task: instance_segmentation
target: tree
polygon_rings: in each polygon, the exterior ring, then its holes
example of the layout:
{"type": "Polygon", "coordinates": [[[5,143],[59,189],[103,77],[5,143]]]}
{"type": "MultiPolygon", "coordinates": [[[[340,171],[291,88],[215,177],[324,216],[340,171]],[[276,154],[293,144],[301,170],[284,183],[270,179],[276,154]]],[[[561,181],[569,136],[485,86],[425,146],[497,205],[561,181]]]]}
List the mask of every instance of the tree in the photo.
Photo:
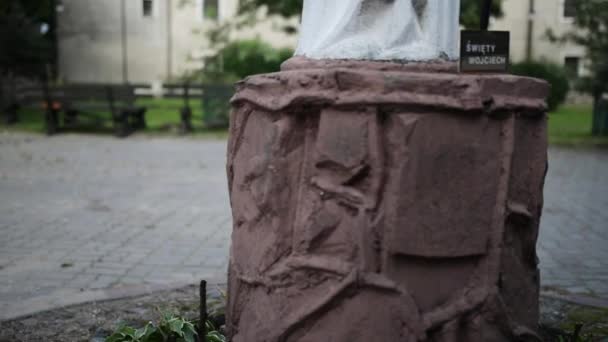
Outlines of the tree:
{"type": "Polygon", "coordinates": [[[574,19],[574,24],[578,30],[569,32],[560,37],[555,36],[550,30],[547,34],[551,40],[559,42],[572,42],[584,47],[586,51],[589,75],[583,77],[578,81],[577,88],[592,95],[594,100],[594,121],[593,132],[596,133],[601,131],[600,127],[596,126],[601,124],[600,116],[599,103],[604,93],[608,91],[608,1],[602,0],[575,0],[574,4],[576,12],[574,19]]]}
{"type": "Polygon", "coordinates": [[[52,34],[51,23],[52,4],[51,0],[21,0],[17,1],[7,0],[0,0],[0,52],[0,76],[9,74],[33,77],[41,76],[45,71],[45,67],[52,59],[52,34]],[[47,31],[40,30],[46,24],[47,31]]]}
{"type": "MultiPolygon", "coordinates": [[[[0,0],[0,111],[10,108],[13,113],[15,109],[15,81],[17,77],[40,78],[45,76],[47,62],[52,61],[52,41],[47,37],[51,36],[48,31],[46,37],[41,31],[41,24],[45,22],[49,24],[50,0],[0,0]]],[[[14,122],[15,118],[8,116],[6,122],[14,122]]]]}
{"type": "MultiPolygon", "coordinates": [[[[245,13],[253,11],[262,6],[266,6],[269,14],[278,15],[285,17],[291,17],[301,14],[303,0],[242,0],[240,3],[240,12],[245,13]]],[[[466,28],[471,29],[478,29],[480,25],[481,2],[478,0],[461,0],[461,16],[460,20],[462,25],[466,28]]],[[[492,0],[491,16],[498,17],[502,16],[502,0],[492,0]]]]}
{"type": "MultiPolygon", "coordinates": [[[[461,8],[460,21],[461,25],[468,29],[472,29],[474,30],[479,29],[480,25],[481,1],[479,0],[461,0],[461,8]]],[[[492,17],[499,18],[503,16],[502,7],[502,0],[493,0],[491,6],[491,11],[490,13],[492,17]]]]}

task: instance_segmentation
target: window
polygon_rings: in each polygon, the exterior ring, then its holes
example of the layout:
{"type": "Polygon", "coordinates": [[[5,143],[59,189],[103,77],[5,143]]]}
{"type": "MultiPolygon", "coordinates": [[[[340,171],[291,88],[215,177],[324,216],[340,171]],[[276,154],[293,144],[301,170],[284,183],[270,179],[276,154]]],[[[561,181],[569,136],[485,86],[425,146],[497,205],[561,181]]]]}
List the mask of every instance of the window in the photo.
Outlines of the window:
{"type": "Polygon", "coordinates": [[[142,12],[144,17],[151,17],[153,14],[153,9],[154,3],[153,5],[153,0],[142,0],[142,12]]]}
{"type": "Polygon", "coordinates": [[[580,58],[578,57],[566,57],[565,60],[564,64],[566,72],[569,78],[574,79],[578,78],[580,74],[579,72],[580,68],[580,58]]]}
{"type": "Polygon", "coordinates": [[[563,0],[563,17],[566,18],[574,18],[576,15],[576,1],[578,0],[563,0]]]}
{"type": "Polygon", "coordinates": [[[218,0],[203,0],[203,18],[207,19],[216,20],[219,18],[219,11],[218,0]]]}

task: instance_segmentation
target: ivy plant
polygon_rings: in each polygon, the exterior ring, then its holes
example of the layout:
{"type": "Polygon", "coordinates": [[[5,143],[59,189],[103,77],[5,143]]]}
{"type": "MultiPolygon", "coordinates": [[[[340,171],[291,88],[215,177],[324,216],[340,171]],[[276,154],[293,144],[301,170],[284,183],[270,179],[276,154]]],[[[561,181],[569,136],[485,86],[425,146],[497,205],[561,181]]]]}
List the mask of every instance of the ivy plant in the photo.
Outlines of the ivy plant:
{"type": "MultiPolygon", "coordinates": [[[[183,318],[170,313],[161,313],[161,318],[158,324],[149,321],[144,327],[138,329],[125,325],[120,326],[112,335],[106,338],[106,342],[196,342],[198,333],[193,323],[183,318]]],[[[226,338],[215,328],[211,322],[206,322],[206,328],[207,332],[205,341],[210,342],[226,342],[226,338]]]]}

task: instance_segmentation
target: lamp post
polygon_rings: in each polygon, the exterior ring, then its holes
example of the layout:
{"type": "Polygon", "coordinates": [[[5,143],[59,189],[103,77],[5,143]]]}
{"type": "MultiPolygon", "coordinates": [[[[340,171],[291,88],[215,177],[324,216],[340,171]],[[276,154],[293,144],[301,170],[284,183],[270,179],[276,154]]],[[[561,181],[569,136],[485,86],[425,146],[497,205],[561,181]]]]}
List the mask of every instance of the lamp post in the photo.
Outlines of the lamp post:
{"type": "Polygon", "coordinates": [[[60,9],[61,4],[56,0],[52,0],[49,2],[50,8],[49,12],[50,14],[49,30],[48,34],[50,35],[51,39],[51,75],[50,74],[51,79],[55,79],[57,77],[59,68],[58,65],[58,26],[57,16],[60,9]]]}
{"type": "Polygon", "coordinates": [[[280,73],[252,76],[239,83],[233,96],[227,170],[234,222],[228,282],[227,328],[232,342],[369,341],[398,342],[437,341],[490,341],[537,340],[539,282],[535,248],[540,218],[547,153],[545,102],[549,86],[543,81],[500,74],[459,74],[457,64],[458,1],[449,0],[339,1],[305,0],[301,37],[296,57],[284,63],[280,73]]]}
{"type": "Polygon", "coordinates": [[[492,0],[480,0],[483,2],[482,6],[480,22],[481,23],[480,28],[483,31],[487,31],[489,26],[489,21],[491,12],[491,8],[492,0]]]}

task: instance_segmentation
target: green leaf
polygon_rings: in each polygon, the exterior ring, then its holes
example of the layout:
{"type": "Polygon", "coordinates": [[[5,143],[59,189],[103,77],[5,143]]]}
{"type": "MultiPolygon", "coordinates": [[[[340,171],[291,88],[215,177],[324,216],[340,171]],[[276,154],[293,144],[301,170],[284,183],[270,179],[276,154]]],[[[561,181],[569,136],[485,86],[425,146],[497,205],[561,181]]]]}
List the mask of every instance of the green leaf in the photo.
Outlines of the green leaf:
{"type": "Polygon", "coordinates": [[[206,324],[206,329],[208,332],[213,331],[217,330],[216,329],[213,325],[212,322],[208,321],[206,321],[205,326],[206,324]]]}
{"type": "Polygon", "coordinates": [[[182,331],[184,324],[184,320],[183,320],[179,318],[173,318],[168,321],[167,321],[170,331],[171,331],[177,334],[181,337],[183,336],[183,331],[182,331]]]}
{"type": "Polygon", "coordinates": [[[139,340],[144,341],[148,341],[151,335],[155,333],[157,328],[156,327],[152,322],[148,322],[145,327],[137,330],[137,332],[136,336],[139,340]]]}
{"type": "Polygon", "coordinates": [[[195,342],[195,334],[193,331],[189,330],[185,330],[184,333],[183,340],[186,342],[195,342]]]}
{"type": "Polygon", "coordinates": [[[105,342],[121,342],[126,341],[125,338],[126,336],[123,334],[116,332],[110,336],[105,339],[105,342]]]}
{"type": "Polygon", "coordinates": [[[224,342],[226,341],[225,337],[218,332],[216,331],[211,331],[213,332],[209,332],[206,337],[208,342],[224,342]]]}

